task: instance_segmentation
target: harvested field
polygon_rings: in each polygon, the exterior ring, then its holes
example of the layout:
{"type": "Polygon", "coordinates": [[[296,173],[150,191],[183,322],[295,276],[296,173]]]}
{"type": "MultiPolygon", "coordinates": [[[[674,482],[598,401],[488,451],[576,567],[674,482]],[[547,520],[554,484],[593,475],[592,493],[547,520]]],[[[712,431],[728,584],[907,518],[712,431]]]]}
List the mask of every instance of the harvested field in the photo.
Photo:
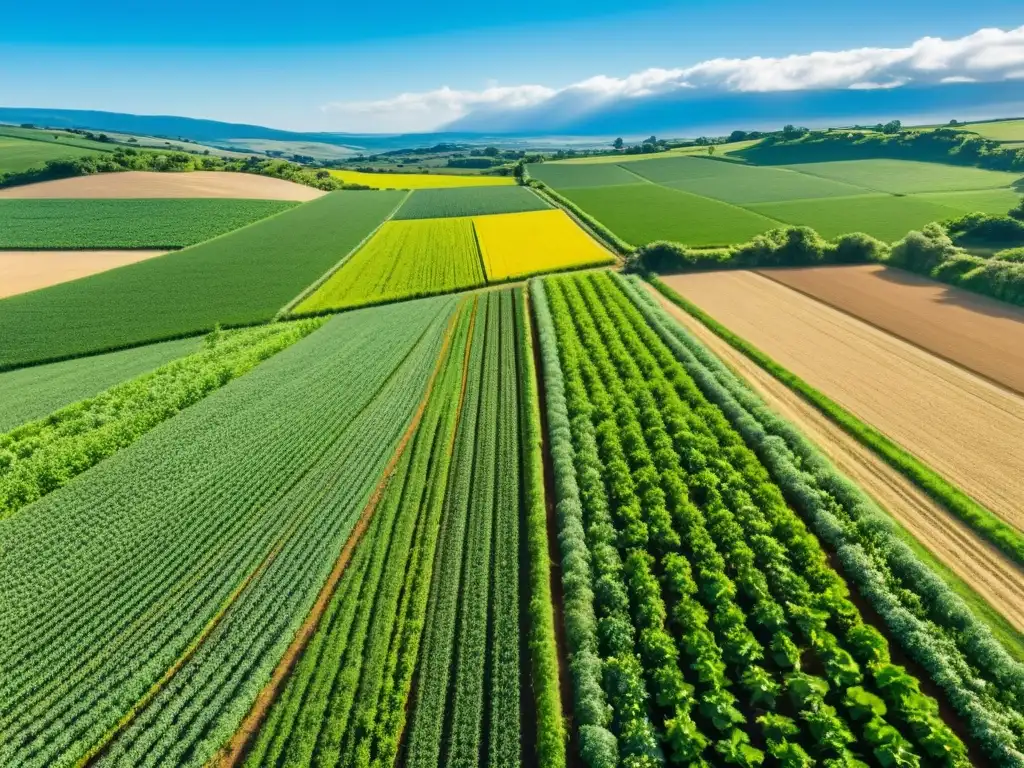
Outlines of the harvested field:
{"type": "Polygon", "coordinates": [[[7,188],[0,191],[0,198],[199,198],[204,197],[306,201],[315,199],[324,195],[324,191],[285,180],[245,173],[206,171],[171,173],[129,171],[76,177],[7,188]]]}
{"type": "Polygon", "coordinates": [[[666,277],[665,282],[797,375],[894,440],[1009,523],[1024,529],[1024,517],[1019,504],[1020,478],[1024,476],[1024,400],[963,369],[847,315],[757,274],[737,271],[666,277]]]}
{"type": "Polygon", "coordinates": [[[4,276],[0,289],[0,298],[11,296],[70,281],[162,255],[168,251],[161,250],[109,250],[27,251],[0,251],[0,271],[4,276]]]}
{"type": "Polygon", "coordinates": [[[1024,393],[1024,310],[978,294],[946,285],[912,273],[879,265],[758,270],[761,274],[851,315],[1020,393],[1024,393]]]}
{"type": "Polygon", "coordinates": [[[753,390],[775,411],[793,423],[825,453],[840,470],[865,490],[940,561],[981,596],[1018,631],[1024,631],[1024,574],[995,547],[981,539],[966,525],[948,513],[902,475],[766,371],[648,285],[649,290],[667,311],[731,368],[744,378],[753,390]]]}

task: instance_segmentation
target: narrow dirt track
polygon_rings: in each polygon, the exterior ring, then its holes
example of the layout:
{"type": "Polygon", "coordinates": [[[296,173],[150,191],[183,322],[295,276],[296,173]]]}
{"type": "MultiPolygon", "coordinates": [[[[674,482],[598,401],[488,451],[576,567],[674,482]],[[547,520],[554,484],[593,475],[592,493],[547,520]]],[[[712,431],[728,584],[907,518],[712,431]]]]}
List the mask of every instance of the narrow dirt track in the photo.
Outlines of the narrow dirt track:
{"type": "Polygon", "coordinates": [[[11,296],[70,281],[165,254],[166,250],[110,250],[28,251],[0,251],[0,298],[11,296]]]}
{"type": "Polygon", "coordinates": [[[772,409],[792,422],[830,458],[841,471],[864,489],[943,563],[968,584],[1019,631],[1024,631],[1024,573],[996,549],[973,533],[968,527],[945,511],[896,471],[780,382],[686,313],[666,300],[652,286],[646,286],[667,310],[749,384],[772,409]]]}
{"type": "Polygon", "coordinates": [[[238,172],[198,171],[190,172],[166,172],[126,171],[68,178],[0,189],[0,198],[32,199],[127,198],[224,198],[308,201],[324,195],[324,191],[282,179],[238,172]]]}
{"type": "Polygon", "coordinates": [[[729,328],[915,455],[1010,524],[1024,531],[1024,504],[1020,501],[1024,473],[1024,399],[971,373],[858,320],[757,274],[736,271],[671,276],[663,280],[729,328]]]}
{"type": "Polygon", "coordinates": [[[878,265],[857,265],[802,268],[761,269],[758,273],[851,315],[1019,393],[1024,393],[1024,309],[901,270],[878,265]]]}

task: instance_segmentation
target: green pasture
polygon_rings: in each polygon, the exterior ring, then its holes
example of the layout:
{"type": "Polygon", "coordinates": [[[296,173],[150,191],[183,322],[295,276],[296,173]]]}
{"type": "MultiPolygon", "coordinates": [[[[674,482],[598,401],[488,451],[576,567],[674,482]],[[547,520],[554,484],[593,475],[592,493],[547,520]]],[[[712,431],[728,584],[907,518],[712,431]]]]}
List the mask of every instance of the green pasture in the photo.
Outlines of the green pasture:
{"type": "Polygon", "coordinates": [[[234,232],[178,252],[32,292],[0,300],[0,369],[103,351],[203,332],[218,324],[226,326],[249,324],[268,320],[360,243],[392,212],[405,193],[396,192],[337,191],[234,232]]]}
{"type": "Polygon", "coordinates": [[[840,182],[783,169],[740,165],[729,163],[703,161],[708,165],[721,166],[717,173],[674,181],[662,182],[665,186],[738,205],[791,200],[854,196],[865,193],[864,189],[840,182]]]}
{"type": "Polygon", "coordinates": [[[294,207],[296,203],[288,201],[212,199],[0,199],[0,249],[118,249],[148,248],[171,249],[193,245],[294,207]]]}
{"type": "Polygon", "coordinates": [[[48,160],[63,160],[99,154],[96,150],[86,149],[73,145],[60,142],[51,142],[21,139],[0,133],[0,173],[17,173],[43,166],[48,160]]]}
{"type": "Polygon", "coordinates": [[[639,181],[637,175],[615,164],[582,164],[578,165],[551,163],[541,163],[529,165],[529,173],[531,177],[539,180],[559,190],[588,187],[635,184],[639,181]]]}
{"type": "Polygon", "coordinates": [[[551,207],[548,203],[528,188],[520,186],[492,186],[482,187],[420,189],[413,191],[395,215],[393,219],[421,219],[459,217],[544,210],[551,207]]]}
{"type": "Polygon", "coordinates": [[[656,240],[672,240],[695,246],[725,245],[743,241],[780,224],[756,212],[667,187],[649,183],[640,183],[627,186],[581,188],[564,190],[563,194],[629,243],[640,245],[656,240]]]}
{"type": "Polygon", "coordinates": [[[1005,214],[1020,202],[1024,189],[1017,191],[1013,189],[1001,188],[995,189],[949,192],[923,193],[917,197],[955,209],[959,213],[983,212],[993,214],[1005,214]]]}
{"type": "Polygon", "coordinates": [[[1024,143],[1024,119],[970,124],[962,127],[965,130],[978,134],[985,138],[997,141],[1010,143],[1019,142],[1024,143]]]}
{"type": "Polygon", "coordinates": [[[884,159],[857,160],[794,164],[787,167],[799,172],[858,186],[869,190],[894,194],[908,194],[989,189],[1013,186],[1024,179],[1020,174],[963,166],[916,161],[884,159]]]}

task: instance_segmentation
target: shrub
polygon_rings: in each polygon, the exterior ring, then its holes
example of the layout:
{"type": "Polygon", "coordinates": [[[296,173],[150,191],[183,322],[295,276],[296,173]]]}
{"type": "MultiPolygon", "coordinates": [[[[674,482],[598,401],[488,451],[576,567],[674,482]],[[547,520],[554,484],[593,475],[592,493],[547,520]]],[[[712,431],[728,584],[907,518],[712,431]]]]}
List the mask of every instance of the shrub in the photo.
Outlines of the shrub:
{"type": "Polygon", "coordinates": [[[947,221],[945,225],[951,237],[957,242],[983,245],[1024,244],[1024,221],[1008,215],[998,215],[979,213],[972,213],[947,221]]]}
{"type": "Polygon", "coordinates": [[[1024,247],[1019,247],[1015,248],[1003,250],[995,254],[994,259],[1000,261],[1018,263],[1024,263],[1024,247]]]}
{"type": "Polygon", "coordinates": [[[933,223],[927,225],[920,231],[911,231],[907,236],[893,244],[889,259],[889,263],[912,271],[927,274],[945,261],[963,253],[952,241],[941,225],[933,223]]]}
{"type": "Polygon", "coordinates": [[[833,244],[833,250],[832,261],[842,264],[873,262],[883,261],[889,256],[890,245],[865,233],[857,232],[841,235],[836,238],[833,244]]]}

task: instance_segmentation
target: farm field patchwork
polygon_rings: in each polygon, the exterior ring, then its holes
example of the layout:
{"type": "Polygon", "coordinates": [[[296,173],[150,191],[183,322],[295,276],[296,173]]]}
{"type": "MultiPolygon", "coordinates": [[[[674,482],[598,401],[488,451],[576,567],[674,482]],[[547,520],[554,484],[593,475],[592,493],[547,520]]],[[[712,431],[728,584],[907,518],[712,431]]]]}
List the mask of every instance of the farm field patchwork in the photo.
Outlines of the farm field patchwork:
{"type": "Polygon", "coordinates": [[[1024,454],[1003,449],[1008,445],[1024,445],[1024,399],[886,333],[757,274],[737,271],[663,277],[664,282],[770,357],[911,452],[944,477],[1018,529],[1024,528],[1019,502],[1019,478],[1024,475],[1024,454]]]}
{"type": "Polygon", "coordinates": [[[5,278],[0,288],[0,299],[60,284],[164,255],[168,251],[135,249],[131,250],[77,250],[69,251],[47,250],[13,251],[0,250],[0,268],[5,278]]]}
{"type": "Polygon", "coordinates": [[[615,164],[587,164],[575,165],[551,163],[541,163],[528,166],[530,176],[549,185],[559,191],[572,188],[595,187],[635,184],[639,182],[637,175],[615,164]]]}
{"type": "Polygon", "coordinates": [[[112,199],[149,198],[219,198],[308,201],[324,196],[325,191],[282,179],[240,172],[210,171],[196,171],[176,173],[141,171],[127,171],[98,174],[46,181],[0,189],[0,199],[22,199],[39,198],[62,199],[97,198],[112,199]]]}
{"type": "MultiPolygon", "coordinates": [[[[75,476],[138,439],[150,429],[314,331],[323,321],[308,320],[209,334],[200,349],[135,378],[129,378],[100,393],[61,408],[0,435],[0,449],[7,452],[0,466],[0,520],[71,481],[75,476]]],[[[186,342],[167,342],[169,349],[183,348],[186,342]]],[[[38,396],[31,404],[37,407],[43,400],[38,396]]],[[[26,379],[15,370],[16,382],[26,379]]],[[[50,399],[67,390],[56,389],[50,399]]],[[[187,340],[194,349],[196,340],[187,340]]]]}
{"type": "Polygon", "coordinates": [[[173,360],[188,355],[200,348],[202,341],[193,337],[94,356],[0,373],[0,432],[4,432],[22,423],[40,418],[62,407],[94,395],[114,385],[159,367],[173,360]]]}
{"type": "Polygon", "coordinates": [[[747,240],[767,230],[780,226],[779,222],[755,212],[703,197],[651,183],[641,183],[626,186],[574,188],[561,190],[562,194],[629,243],[640,245],[657,240],[674,240],[697,246],[724,245],[747,240]]]}
{"type": "Polygon", "coordinates": [[[422,219],[385,222],[378,232],[319,288],[293,308],[295,313],[313,312],[382,303],[399,299],[453,292],[482,285],[485,280],[471,218],[452,218],[448,219],[422,219]]]}
{"type": "Polygon", "coordinates": [[[911,229],[918,229],[931,222],[949,219],[963,212],[921,196],[896,196],[881,194],[866,194],[847,198],[830,198],[754,204],[749,205],[750,210],[787,224],[810,226],[824,237],[830,239],[842,234],[861,231],[885,241],[891,242],[901,238],[911,229]]]}
{"type": "Polygon", "coordinates": [[[757,270],[761,274],[966,368],[1024,395],[1024,309],[901,270],[880,265],[772,269],[757,270]]]}
{"type": "Polygon", "coordinates": [[[542,766],[564,754],[550,599],[534,606],[532,588],[547,585],[547,548],[536,432],[527,423],[537,404],[519,384],[532,375],[521,289],[487,293],[466,301],[448,353],[417,430],[302,659],[275,700],[246,757],[245,766],[306,765],[392,765],[401,749],[406,766],[478,765],[511,766],[532,762],[525,745],[540,743],[542,766]],[[521,721],[522,699],[532,700],[525,712],[540,712],[535,721],[521,721]],[[520,487],[533,501],[521,517],[520,487]],[[519,628],[527,628],[534,655],[528,652],[519,628]],[[520,546],[529,544],[529,558],[520,559],[520,546]],[[521,569],[528,576],[520,592],[521,569]]]}
{"type": "Polygon", "coordinates": [[[0,653],[5,674],[0,689],[0,763],[28,768],[89,762],[101,765],[204,765],[238,727],[307,616],[409,428],[452,331],[456,300],[440,298],[351,313],[332,319],[319,330],[166,422],[59,490],[25,508],[0,524],[0,573],[5,584],[5,608],[0,625],[0,653]]]}
{"type": "Polygon", "coordinates": [[[914,197],[947,206],[963,213],[971,213],[977,211],[994,214],[1004,214],[1020,202],[1024,190],[1019,191],[1012,189],[990,189],[968,191],[950,192],[920,193],[914,197]]]}
{"type": "Polygon", "coordinates": [[[864,159],[862,160],[806,163],[787,166],[793,170],[866,188],[870,190],[895,194],[910,194],[926,192],[943,192],[988,189],[1012,186],[1022,178],[1020,174],[964,166],[916,161],[883,159],[864,159]]]}
{"type": "MultiPolygon", "coordinates": [[[[593,156],[584,156],[548,161],[548,165],[626,164],[657,158],[685,156],[705,156],[707,152],[707,146],[696,146],[675,148],[654,156],[643,154],[620,154],[593,156]]],[[[723,154],[727,155],[750,147],[758,143],[760,139],[754,139],[715,145],[716,154],[723,154]]]]}
{"type": "Polygon", "coordinates": [[[424,219],[524,212],[550,209],[550,205],[530,189],[520,186],[496,186],[479,188],[423,189],[413,192],[393,217],[397,219],[424,219]]]}
{"type": "MultiPolygon", "coordinates": [[[[854,186],[782,169],[748,166],[731,163],[718,162],[714,164],[729,170],[712,175],[698,176],[663,182],[666,186],[738,205],[767,202],[802,199],[828,199],[863,194],[864,190],[854,186]]],[[[692,160],[695,163],[711,161],[692,160]]]]}
{"type": "Polygon", "coordinates": [[[561,209],[523,213],[514,213],[475,217],[473,221],[487,278],[493,282],[517,278],[548,271],[614,263],[614,256],[577,225],[561,209]]]}
{"type": "Polygon", "coordinates": [[[266,200],[192,199],[63,200],[45,199],[2,199],[0,203],[0,249],[132,249],[136,248],[171,249],[193,245],[294,207],[294,202],[266,200]]]}
{"type": "MultiPolygon", "coordinates": [[[[554,453],[567,623],[570,652],[582,660],[572,667],[581,749],[588,765],[760,765],[767,759],[798,762],[867,760],[869,765],[970,765],[964,744],[938,716],[937,703],[919,693],[913,673],[890,662],[889,641],[861,618],[842,576],[830,566],[823,548],[783,497],[829,495],[837,533],[854,539],[866,536],[857,526],[858,504],[816,471],[796,472],[793,455],[772,457],[764,465],[715,404],[744,397],[716,378],[724,373],[685,351],[674,324],[667,326],[624,279],[604,274],[547,279],[535,289],[554,453]]],[[[774,426],[748,401],[739,400],[746,411],[740,424],[774,426]]],[[[920,623],[946,619],[940,603],[925,601],[920,623]]],[[[865,572],[888,568],[880,550],[876,561],[863,561],[865,572]]],[[[801,512],[811,517],[817,512],[800,502],[801,512]]],[[[996,753],[1006,745],[987,744],[996,753]]]]}
{"type": "Polygon", "coordinates": [[[377,189],[402,189],[409,190],[422,189],[497,186],[508,186],[515,185],[515,179],[511,176],[458,175],[448,174],[424,174],[374,173],[331,169],[330,175],[346,183],[365,185],[377,189]]]}
{"type": "Polygon", "coordinates": [[[336,192],[222,237],[168,255],[33,292],[0,300],[0,337],[14,341],[0,349],[0,369],[36,362],[54,360],[208,331],[216,325],[235,325],[266,321],[349,252],[384,220],[403,199],[400,192],[336,192]],[[60,305],[61,313],[50,311],[60,305]]]}

